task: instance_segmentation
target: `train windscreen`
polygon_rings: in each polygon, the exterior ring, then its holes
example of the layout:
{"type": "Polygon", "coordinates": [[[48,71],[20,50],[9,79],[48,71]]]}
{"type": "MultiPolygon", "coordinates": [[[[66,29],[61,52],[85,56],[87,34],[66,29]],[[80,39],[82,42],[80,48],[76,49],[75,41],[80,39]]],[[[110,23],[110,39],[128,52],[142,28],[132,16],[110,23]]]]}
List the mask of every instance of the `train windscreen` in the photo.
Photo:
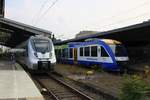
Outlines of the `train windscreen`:
{"type": "Polygon", "coordinates": [[[109,45],[116,57],[122,57],[127,56],[127,54],[126,50],[124,46],[120,44],[116,44],[118,45],[109,45]]]}
{"type": "Polygon", "coordinates": [[[123,57],[127,56],[127,53],[125,47],[122,45],[116,45],[115,52],[115,56],[119,57],[123,57]]]}
{"type": "Polygon", "coordinates": [[[37,52],[42,52],[43,53],[51,51],[51,44],[49,40],[41,39],[34,39],[33,41],[34,47],[37,52]]]}

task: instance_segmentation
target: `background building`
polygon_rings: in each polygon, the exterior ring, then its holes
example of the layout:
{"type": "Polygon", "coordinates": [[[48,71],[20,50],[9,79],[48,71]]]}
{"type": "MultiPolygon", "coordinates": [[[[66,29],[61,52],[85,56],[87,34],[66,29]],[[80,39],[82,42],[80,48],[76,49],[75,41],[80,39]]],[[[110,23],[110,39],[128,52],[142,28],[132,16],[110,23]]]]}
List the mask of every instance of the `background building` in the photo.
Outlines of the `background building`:
{"type": "Polygon", "coordinates": [[[100,33],[97,31],[80,31],[76,36],[76,38],[87,36],[89,36],[93,34],[100,33]]]}

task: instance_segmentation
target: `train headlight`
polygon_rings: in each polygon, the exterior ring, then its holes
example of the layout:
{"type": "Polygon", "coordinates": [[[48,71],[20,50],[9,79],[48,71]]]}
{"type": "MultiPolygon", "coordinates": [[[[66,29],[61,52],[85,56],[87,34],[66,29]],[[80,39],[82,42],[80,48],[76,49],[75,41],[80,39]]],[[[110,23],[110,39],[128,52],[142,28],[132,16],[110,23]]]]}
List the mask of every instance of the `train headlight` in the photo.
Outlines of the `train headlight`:
{"type": "Polygon", "coordinates": [[[38,57],[37,53],[35,51],[34,55],[37,57],[38,57]]]}
{"type": "Polygon", "coordinates": [[[52,57],[52,53],[50,51],[49,55],[50,59],[52,57]]]}

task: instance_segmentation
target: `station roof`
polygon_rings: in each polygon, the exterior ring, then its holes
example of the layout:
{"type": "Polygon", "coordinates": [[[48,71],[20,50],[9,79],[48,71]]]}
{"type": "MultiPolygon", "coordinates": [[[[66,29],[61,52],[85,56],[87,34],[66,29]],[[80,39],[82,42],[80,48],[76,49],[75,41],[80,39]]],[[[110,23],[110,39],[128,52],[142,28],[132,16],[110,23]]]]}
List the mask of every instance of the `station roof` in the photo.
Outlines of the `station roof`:
{"type": "Polygon", "coordinates": [[[126,45],[138,45],[143,43],[147,43],[150,42],[150,21],[148,21],[146,22],[140,23],[138,24],[125,27],[121,28],[108,31],[102,32],[101,32],[94,34],[78,38],[71,39],[59,42],[55,42],[54,44],[56,45],[68,43],[68,42],[83,41],[86,39],[91,38],[101,38],[114,39],[122,42],[126,45]]]}
{"type": "Polygon", "coordinates": [[[8,34],[9,37],[1,37],[0,42],[0,44],[10,47],[14,47],[21,43],[25,41],[31,36],[38,35],[42,35],[49,36],[51,35],[51,31],[44,30],[39,28],[37,28],[33,26],[28,25],[15,21],[5,18],[0,18],[0,31],[2,32],[6,32],[4,33],[8,34]]]}

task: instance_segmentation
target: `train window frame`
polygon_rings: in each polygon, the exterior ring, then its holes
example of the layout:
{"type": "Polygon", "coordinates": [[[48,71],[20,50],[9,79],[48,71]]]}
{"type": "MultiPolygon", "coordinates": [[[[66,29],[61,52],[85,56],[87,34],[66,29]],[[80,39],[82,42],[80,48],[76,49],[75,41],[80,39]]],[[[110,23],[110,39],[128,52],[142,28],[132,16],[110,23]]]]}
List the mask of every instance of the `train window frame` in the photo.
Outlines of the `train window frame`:
{"type": "Polygon", "coordinates": [[[86,46],[85,48],[84,46],[84,56],[86,57],[90,57],[90,46],[86,46]],[[87,56],[86,54],[86,48],[89,48],[89,51],[87,52],[89,52],[87,56]]]}
{"type": "Polygon", "coordinates": [[[69,58],[69,48],[66,48],[66,58],[69,58]]]}
{"type": "Polygon", "coordinates": [[[84,47],[81,47],[79,48],[80,52],[80,57],[83,57],[84,55],[84,47]],[[82,48],[82,53],[81,51],[82,48]],[[82,54],[82,55],[81,56],[81,54],[82,54]]]}
{"type": "Polygon", "coordinates": [[[98,46],[97,45],[92,45],[92,46],[90,46],[90,55],[91,57],[98,57],[98,46]],[[93,53],[92,50],[93,47],[96,47],[96,52],[93,53]],[[94,54],[94,53],[96,53],[94,54]],[[94,55],[93,54],[94,54],[94,55]],[[96,55],[95,55],[96,54],[96,55]]]}
{"type": "Polygon", "coordinates": [[[106,50],[103,46],[100,46],[101,50],[101,57],[109,57],[110,56],[106,50]],[[102,53],[103,49],[105,53],[102,53]],[[102,54],[106,54],[107,55],[102,55],[102,54]]]}
{"type": "MultiPolygon", "coordinates": [[[[42,39],[36,38],[35,39],[31,39],[31,44],[33,47],[33,48],[37,53],[37,49],[36,45],[38,43],[42,43],[43,42],[39,42],[40,41],[45,41],[49,44],[53,43],[52,42],[52,41],[46,39],[42,39]],[[37,42],[37,39],[39,41],[37,42]],[[35,44],[35,43],[36,43],[36,44],[35,44]]],[[[50,51],[52,50],[52,45],[49,45],[48,44],[48,49],[47,47],[48,51],[50,51]]],[[[38,50],[38,52],[39,52],[39,51],[38,50]]]]}

